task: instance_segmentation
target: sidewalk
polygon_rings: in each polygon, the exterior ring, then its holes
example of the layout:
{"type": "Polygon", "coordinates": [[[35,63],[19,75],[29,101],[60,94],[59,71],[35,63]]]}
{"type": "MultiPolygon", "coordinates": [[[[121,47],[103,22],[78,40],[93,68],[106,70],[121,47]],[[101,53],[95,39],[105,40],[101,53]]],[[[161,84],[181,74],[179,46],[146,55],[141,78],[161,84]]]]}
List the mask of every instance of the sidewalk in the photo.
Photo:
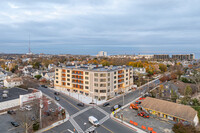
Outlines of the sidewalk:
{"type": "Polygon", "coordinates": [[[60,107],[64,109],[65,109],[66,118],[63,120],[58,121],[47,127],[41,129],[35,132],[36,133],[42,133],[51,129],[55,127],[64,123],[69,120],[69,114],[65,108],[63,107],[57,102],[53,99],[47,95],[43,93],[43,95],[44,95],[53,101],[60,107]]]}

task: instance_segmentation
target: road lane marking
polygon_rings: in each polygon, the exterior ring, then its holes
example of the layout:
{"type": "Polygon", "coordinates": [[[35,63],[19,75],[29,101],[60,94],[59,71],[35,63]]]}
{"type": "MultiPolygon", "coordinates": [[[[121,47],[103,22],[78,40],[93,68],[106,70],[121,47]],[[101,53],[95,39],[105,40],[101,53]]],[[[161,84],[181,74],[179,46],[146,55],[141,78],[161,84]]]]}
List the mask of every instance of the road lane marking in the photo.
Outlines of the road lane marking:
{"type": "Polygon", "coordinates": [[[112,131],[106,127],[102,125],[101,125],[103,128],[112,133],[115,133],[112,131]]]}
{"type": "Polygon", "coordinates": [[[61,98],[67,102],[78,110],[80,111],[80,109],[73,104],[71,103],[67,100],[62,97],[61,98]]]}
{"type": "MultiPolygon", "coordinates": [[[[67,100],[62,96],[59,97],[61,98],[67,102],[78,110],[80,111],[80,109],[73,104],[67,100]]],[[[51,92],[49,92],[53,94],[55,93],[51,92]]]]}

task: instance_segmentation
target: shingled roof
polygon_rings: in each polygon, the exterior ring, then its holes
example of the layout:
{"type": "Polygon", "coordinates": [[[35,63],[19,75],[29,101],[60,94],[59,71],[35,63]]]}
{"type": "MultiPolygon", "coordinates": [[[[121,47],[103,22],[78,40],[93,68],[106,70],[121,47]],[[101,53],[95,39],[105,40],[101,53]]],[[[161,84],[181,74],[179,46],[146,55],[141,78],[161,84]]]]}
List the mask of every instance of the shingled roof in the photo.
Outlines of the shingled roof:
{"type": "Polygon", "coordinates": [[[197,112],[198,111],[195,111],[192,107],[184,105],[171,102],[167,101],[154,98],[148,97],[141,103],[142,107],[152,110],[157,111],[163,113],[167,115],[169,115],[179,118],[181,118],[188,121],[193,121],[195,116],[196,116],[197,112]]]}

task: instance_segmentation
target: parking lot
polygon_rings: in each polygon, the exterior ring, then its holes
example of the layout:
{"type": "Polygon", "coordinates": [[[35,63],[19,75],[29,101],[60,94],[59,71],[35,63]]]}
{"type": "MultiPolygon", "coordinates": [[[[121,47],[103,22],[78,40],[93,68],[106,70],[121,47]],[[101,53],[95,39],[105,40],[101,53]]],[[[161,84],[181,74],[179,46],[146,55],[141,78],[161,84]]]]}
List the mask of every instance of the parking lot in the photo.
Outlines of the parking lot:
{"type": "Polygon", "coordinates": [[[133,109],[130,109],[129,106],[125,108],[124,107],[123,111],[119,111],[117,114],[118,118],[122,119],[121,115],[122,116],[123,114],[123,120],[130,124],[130,120],[134,122],[138,123],[138,128],[141,128],[142,125],[146,127],[147,128],[149,127],[154,128],[152,129],[158,133],[173,133],[172,128],[173,126],[174,125],[166,121],[155,118],[153,118],[150,114],[150,118],[144,118],[140,116],[138,116],[137,111],[133,109]]]}
{"type": "Polygon", "coordinates": [[[12,125],[11,124],[12,121],[15,121],[11,115],[7,114],[4,114],[0,115],[0,122],[1,120],[0,129],[0,133],[23,133],[24,131],[22,127],[21,126],[17,127],[15,127],[12,125]]]}

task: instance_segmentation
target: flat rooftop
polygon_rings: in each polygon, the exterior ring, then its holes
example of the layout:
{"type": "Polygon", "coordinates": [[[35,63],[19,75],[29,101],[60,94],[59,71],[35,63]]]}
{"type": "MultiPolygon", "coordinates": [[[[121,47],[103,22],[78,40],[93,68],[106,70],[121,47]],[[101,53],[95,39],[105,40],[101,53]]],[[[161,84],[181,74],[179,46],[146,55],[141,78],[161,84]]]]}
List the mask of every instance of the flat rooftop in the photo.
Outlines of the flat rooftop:
{"type": "Polygon", "coordinates": [[[22,95],[27,94],[32,92],[32,90],[27,90],[19,88],[17,88],[13,87],[15,88],[5,89],[0,89],[0,102],[8,101],[9,100],[18,99],[20,95],[22,95]],[[8,91],[8,96],[9,97],[5,98],[2,97],[3,91],[6,91],[4,90],[8,91]]]}
{"type": "Polygon", "coordinates": [[[107,66],[103,67],[102,65],[79,65],[75,66],[65,66],[65,68],[74,69],[76,70],[77,69],[87,70],[92,71],[110,71],[119,70],[123,68],[133,68],[130,66],[107,66]]]}

